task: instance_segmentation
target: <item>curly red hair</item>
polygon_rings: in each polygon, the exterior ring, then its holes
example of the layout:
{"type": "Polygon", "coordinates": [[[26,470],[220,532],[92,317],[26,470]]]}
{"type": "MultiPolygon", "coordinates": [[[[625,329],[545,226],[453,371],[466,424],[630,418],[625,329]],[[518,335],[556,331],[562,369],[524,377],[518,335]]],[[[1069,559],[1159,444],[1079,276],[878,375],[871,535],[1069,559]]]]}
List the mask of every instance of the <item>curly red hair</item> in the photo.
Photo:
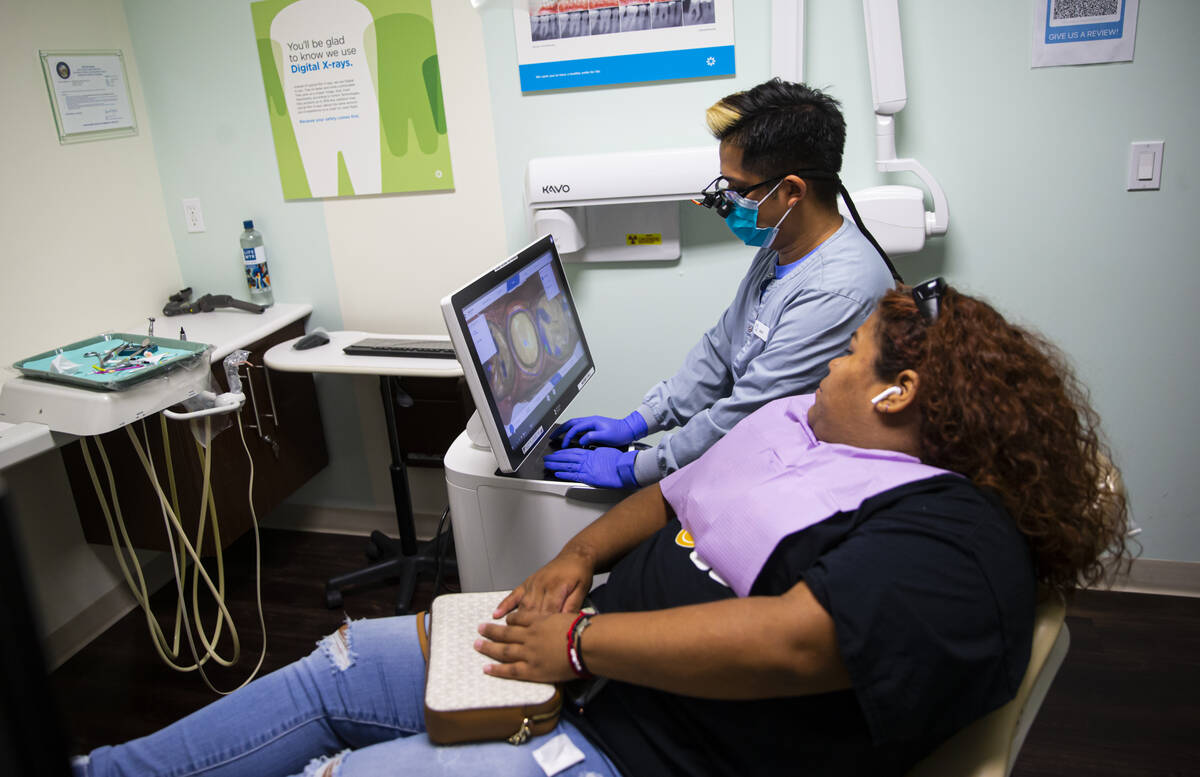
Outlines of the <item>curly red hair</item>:
{"type": "Polygon", "coordinates": [[[997,492],[1031,546],[1039,581],[1065,594],[1080,585],[1091,585],[1104,578],[1108,565],[1119,568],[1132,558],[1126,544],[1128,516],[1124,495],[1112,485],[1116,474],[1099,432],[1097,415],[1059,351],[1038,335],[1009,323],[988,304],[947,287],[941,298],[936,322],[928,324],[906,288],[887,292],[878,306],[879,355],[874,369],[882,380],[891,380],[904,369],[914,369],[920,378],[917,400],[921,412],[920,453],[924,462],[968,476],[979,487],[997,492]]]}

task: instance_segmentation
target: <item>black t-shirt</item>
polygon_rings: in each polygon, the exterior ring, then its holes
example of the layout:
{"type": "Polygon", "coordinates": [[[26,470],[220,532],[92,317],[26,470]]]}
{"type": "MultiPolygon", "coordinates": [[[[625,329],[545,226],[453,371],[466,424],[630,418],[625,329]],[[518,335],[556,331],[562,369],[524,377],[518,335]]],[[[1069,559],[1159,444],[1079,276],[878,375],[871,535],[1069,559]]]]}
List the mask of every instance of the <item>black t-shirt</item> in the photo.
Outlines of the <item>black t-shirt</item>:
{"type": "MultiPolygon", "coordinates": [[[[1027,544],[1002,506],[962,477],[944,475],[900,486],[868,499],[855,511],[842,512],[782,540],[754,582],[750,595],[781,595],[802,579],[834,620],[839,648],[852,680],[851,690],[809,696],[746,701],[700,699],[611,681],[583,710],[569,709],[566,715],[611,756],[626,777],[645,775],[807,775],[902,774],[956,730],[1011,699],[1023,678],[1030,652],[1036,595],[1034,572],[1027,544]]],[[[678,521],[673,521],[618,562],[608,582],[591,594],[600,612],[646,611],[733,597],[733,592],[695,556],[678,521]]],[[[747,650],[753,650],[754,636],[747,634],[747,650]]]]}

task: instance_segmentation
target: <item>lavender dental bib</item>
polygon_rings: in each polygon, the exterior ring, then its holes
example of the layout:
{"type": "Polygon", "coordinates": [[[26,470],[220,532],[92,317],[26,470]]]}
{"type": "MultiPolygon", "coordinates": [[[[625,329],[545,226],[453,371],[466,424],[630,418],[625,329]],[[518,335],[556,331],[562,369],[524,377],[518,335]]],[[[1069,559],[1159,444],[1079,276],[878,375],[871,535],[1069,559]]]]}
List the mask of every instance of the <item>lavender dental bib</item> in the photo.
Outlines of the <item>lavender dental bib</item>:
{"type": "Polygon", "coordinates": [[[738,596],[746,596],[772,552],[783,538],[841,512],[854,511],[868,498],[901,485],[948,473],[903,453],[826,443],[817,440],[806,418],[815,398],[811,394],[772,401],[739,423],[698,460],[660,481],[662,493],[693,540],[697,555],[728,583],[738,596]]]}

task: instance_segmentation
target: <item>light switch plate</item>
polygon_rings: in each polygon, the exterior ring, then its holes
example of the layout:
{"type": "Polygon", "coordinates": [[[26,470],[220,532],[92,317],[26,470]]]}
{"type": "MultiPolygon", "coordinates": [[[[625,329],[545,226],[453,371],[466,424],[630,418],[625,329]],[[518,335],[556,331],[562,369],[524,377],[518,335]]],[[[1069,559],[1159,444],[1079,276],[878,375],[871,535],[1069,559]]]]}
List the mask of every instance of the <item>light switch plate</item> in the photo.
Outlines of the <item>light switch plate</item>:
{"type": "Polygon", "coordinates": [[[1164,141],[1144,141],[1131,143],[1128,170],[1127,191],[1146,190],[1159,190],[1160,186],[1164,141]],[[1145,178],[1146,154],[1151,155],[1150,162],[1150,178],[1145,178]]]}

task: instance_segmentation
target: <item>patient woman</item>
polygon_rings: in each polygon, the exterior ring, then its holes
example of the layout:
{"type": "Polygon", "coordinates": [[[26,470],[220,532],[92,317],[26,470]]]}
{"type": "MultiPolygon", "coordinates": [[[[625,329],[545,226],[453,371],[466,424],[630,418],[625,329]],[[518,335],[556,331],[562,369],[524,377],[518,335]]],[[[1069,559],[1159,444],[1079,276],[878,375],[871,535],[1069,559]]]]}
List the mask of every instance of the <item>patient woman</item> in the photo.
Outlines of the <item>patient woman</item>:
{"type": "Polygon", "coordinates": [[[437,747],[423,733],[423,663],[412,616],[352,622],[324,640],[311,656],[266,677],[153,735],[114,747],[102,747],[76,763],[77,774],[108,775],[545,775],[532,754],[553,735],[565,734],[583,757],[560,775],[900,775],[955,731],[1012,698],[1027,668],[1036,601],[1101,579],[1103,552],[1118,563],[1126,559],[1124,500],[1104,487],[1096,417],[1061,361],[1043,340],[1006,322],[993,308],[938,281],[886,295],[814,394],[775,401],[745,419],[698,461],[626,499],[576,536],[556,557],[497,605],[508,624],[482,626],[477,649],[494,660],[492,675],[561,682],[589,672],[608,681],[584,707],[566,709],[554,732],[517,747],[503,742],[437,747]],[[612,573],[590,596],[600,613],[571,630],[596,572],[612,573]],[[568,656],[569,631],[579,652],[568,656]]]}

